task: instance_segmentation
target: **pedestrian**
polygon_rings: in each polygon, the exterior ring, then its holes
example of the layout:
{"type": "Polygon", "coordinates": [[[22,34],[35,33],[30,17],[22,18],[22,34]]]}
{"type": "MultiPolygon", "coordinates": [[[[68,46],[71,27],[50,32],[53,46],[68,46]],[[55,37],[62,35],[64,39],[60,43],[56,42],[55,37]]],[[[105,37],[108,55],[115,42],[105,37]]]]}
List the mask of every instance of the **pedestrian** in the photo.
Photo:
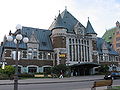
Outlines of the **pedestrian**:
{"type": "Polygon", "coordinates": [[[63,72],[61,70],[59,78],[63,78],[63,72]]]}

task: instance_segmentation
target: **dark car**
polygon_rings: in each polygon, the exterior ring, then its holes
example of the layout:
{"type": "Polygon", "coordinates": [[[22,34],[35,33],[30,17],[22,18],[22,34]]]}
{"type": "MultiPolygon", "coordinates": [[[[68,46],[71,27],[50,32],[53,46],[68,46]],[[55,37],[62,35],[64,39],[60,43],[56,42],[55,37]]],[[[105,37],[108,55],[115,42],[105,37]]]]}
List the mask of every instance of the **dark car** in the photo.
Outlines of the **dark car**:
{"type": "Polygon", "coordinates": [[[108,80],[109,79],[116,79],[120,78],[120,72],[112,72],[109,74],[105,75],[104,79],[108,80]]]}

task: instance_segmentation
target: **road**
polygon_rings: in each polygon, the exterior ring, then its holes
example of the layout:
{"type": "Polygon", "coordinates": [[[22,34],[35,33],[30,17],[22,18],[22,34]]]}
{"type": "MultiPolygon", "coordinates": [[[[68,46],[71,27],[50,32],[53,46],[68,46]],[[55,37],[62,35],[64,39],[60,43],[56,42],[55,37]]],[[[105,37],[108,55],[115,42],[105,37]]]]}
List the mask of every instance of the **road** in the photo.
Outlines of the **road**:
{"type": "MultiPolygon", "coordinates": [[[[103,79],[103,76],[83,76],[85,77],[81,76],[83,77],[73,77],[69,78],[57,79],[59,78],[55,79],[33,79],[19,80],[20,85],[19,86],[19,90],[81,90],[85,88],[90,88],[92,85],[94,81],[95,80],[99,79],[103,79]]],[[[13,85],[0,85],[0,90],[13,90],[13,85]]],[[[120,85],[119,83],[120,81],[120,79],[116,80],[114,80],[113,85],[119,85],[120,85]]],[[[12,83],[14,82],[9,80],[7,81],[3,80],[5,81],[0,81],[0,84],[5,83],[12,83]]]]}

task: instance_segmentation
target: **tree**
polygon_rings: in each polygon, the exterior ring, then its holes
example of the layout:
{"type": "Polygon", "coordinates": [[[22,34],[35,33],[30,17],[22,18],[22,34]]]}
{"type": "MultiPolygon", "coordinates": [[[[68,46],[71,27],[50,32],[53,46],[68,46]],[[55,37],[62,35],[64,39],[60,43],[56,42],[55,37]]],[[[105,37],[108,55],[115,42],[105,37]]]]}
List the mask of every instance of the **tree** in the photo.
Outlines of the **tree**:
{"type": "Polygon", "coordinates": [[[67,70],[68,70],[68,67],[67,66],[63,64],[60,64],[51,68],[51,71],[53,74],[60,75],[61,71],[63,72],[63,75],[65,75],[67,70]]]}
{"type": "Polygon", "coordinates": [[[99,72],[106,73],[110,70],[109,69],[108,65],[101,65],[101,67],[99,67],[99,72]]]}
{"type": "Polygon", "coordinates": [[[6,68],[3,70],[3,73],[8,75],[9,77],[15,73],[15,68],[12,66],[9,65],[4,67],[6,68]]]}

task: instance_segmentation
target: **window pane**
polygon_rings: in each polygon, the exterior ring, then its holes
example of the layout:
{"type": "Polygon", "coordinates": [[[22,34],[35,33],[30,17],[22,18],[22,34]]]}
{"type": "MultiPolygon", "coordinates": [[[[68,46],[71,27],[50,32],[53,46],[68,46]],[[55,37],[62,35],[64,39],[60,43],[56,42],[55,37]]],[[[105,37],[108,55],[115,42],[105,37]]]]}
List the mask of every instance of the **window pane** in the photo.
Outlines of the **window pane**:
{"type": "Polygon", "coordinates": [[[51,53],[48,53],[48,59],[51,59],[51,53]]]}
{"type": "Polygon", "coordinates": [[[43,52],[43,59],[47,59],[47,57],[46,52],[43,52]]]}
{"type": "Polygon", "coordinates": [[[23,51],[22,59],[23,58],[27,58],[27,51],[23,51]]]}
{"type": "Polygon", "coordinates": [[[33,54],[33,59],[37,59],[37,51],[34,51],[33,54]]]}
{"type": "Polygon", "coordinates": [[[5,57],[11,57],[11,50],[5,50],[5,57]]]}
{"type": "Polygon", "coordinates": [[[42,59],[42,52],[39,52],[38,58],[41,59],[42,59]]]}

